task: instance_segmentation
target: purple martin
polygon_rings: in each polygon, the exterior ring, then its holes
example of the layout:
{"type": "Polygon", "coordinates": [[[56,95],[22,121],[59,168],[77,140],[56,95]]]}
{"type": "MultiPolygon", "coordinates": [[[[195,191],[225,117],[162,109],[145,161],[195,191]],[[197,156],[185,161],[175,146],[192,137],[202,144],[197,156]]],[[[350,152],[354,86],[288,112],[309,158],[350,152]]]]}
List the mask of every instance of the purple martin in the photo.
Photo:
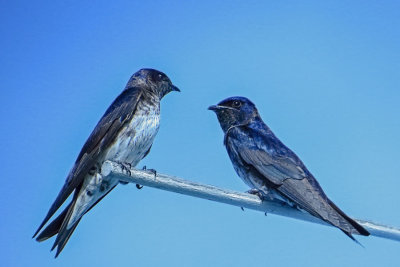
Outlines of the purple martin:
{"type": "Polygon", "coordinates": [[[180,91],[163,72],[152,69],[142,69],[132,75],[123,91],[114,101],[100,120],[84,145],[66,179],[65,183],[33,237],[37,235],[43,227],[73,192],[72,202],[37,236],[36,240],[41,242],[57,234],[52,250],[57,247],[56,258],[63,249],[84,214],[85,214],[107,195],[120,181],[112,180],[101,176],[102,164],[107,160],[117,161],[127,167],[134,167],[148,154],[159,128],[160,112],[160,100],[171,91],[180,91]]]}
{"type": "Polygon", "coordinates": [[[282,201],[291,206],[307,212],[312,215],[338,228],[355,241],[352,233],[368,236],[369,232],[339,209],[326,195],[317,181],[296,154],[282,143],[262,120],[255,106],[249,99],[242,97],[230,97],[208,108],[216,113],[221,127],[224,133],[224,143],[235,170],[244,182],[253,189],[247,192],[258,195],[263,199],[267,198],[282,201]]]}

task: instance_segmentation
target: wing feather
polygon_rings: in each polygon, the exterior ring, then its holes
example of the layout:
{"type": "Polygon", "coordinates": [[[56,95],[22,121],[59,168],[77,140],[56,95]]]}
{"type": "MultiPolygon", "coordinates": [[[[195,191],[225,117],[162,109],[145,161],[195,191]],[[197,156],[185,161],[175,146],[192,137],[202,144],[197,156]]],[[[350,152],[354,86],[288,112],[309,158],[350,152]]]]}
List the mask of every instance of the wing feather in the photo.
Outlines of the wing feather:
{"type": "Polygon", "coordinates": [[[54,202],[50,208],[45,218],[34,235],[34,238],[42,228],[75,189],[81,185],[85,176],[96,163],[101,152],[112,143],[118,134],[122,126],[129,121],[135,112],[138,103],[143,94],[143,89],[136,87],[132,87],[126,89],[118,96],[107,110],[96,126],[84,145],[76,161],[67,178],[65,183],[54,202]]]}
{"type": "Polygon", "coordinates": [[[242,148],[239,150],[239,154],[243,161],[252,166],[265,177],[275,184],[279,185],[285,180],[289,178],[296,179],[302,179],[307,177],[303,169],[295,165],[290,159],[283,157],[277,157],[273,158],[266,152],[257,147],[258,148],[242,148]]]}
{"type": "Polygon", "coordinates": [[[275,190],[284,196],[296,206],[321,219],[339,228],[343,231],[350,237],[354,239],[351,235],[352,230],[356,229],[360,234],[365,235],[369,234],[365,229],[334,205],[325,194],[318,182],[306,168],[297,155],[288,148],[268,129],[252,129],[247,127],[243,129],[237,129],[236,135],[246,136],[246,142],[244,146],[238,139],[234,141],[237,152],[245,166],[250,169],[254,169],[259,173],[257,177],[264,179],[266,184],[272,184],[276,185],[275,190]]]}

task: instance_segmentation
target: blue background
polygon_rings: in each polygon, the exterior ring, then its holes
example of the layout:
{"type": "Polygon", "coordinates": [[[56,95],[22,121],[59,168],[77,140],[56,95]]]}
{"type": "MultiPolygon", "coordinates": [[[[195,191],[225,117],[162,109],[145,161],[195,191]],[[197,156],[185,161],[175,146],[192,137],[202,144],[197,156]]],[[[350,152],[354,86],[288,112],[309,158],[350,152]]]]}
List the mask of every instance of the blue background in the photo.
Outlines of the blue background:
{"type": "Polygon", "coordinates": [[[255,102],[264,120],[284,143],[300,156],[328,194],[344,211],[355,217],[400,226],[399,204],[400,94],[400,4],[396,1],[264,1],[155,1],[59,1],[1,1],[0,32],[0,114],[3,119],[0,134],[0,155],[2,183],[0,190],[0,257],[2,266],[304,266],[399,266],[400,243],[373,237],[358,237],[365,249],[357,245],[336,229],[248,210],[149,188],[139,191],[132,185],[118,187],[83,219],[59,258],[54,260],[54,253],[49,253],[53,240],[38,244],[31,237],[55,198],[81,147],[108,106],[121,91],[132,73],[143,67],[151,67],[164,71],[181,90],[181,94],[172,93],[163,99],[161,127],[150,154],[138,167],[146,165],[161,172],[204,183],[241,191],[248,189],[234,171],[222,143],[223,135],[215,116],[207,107],[231,95],[245,95],[255,102]]]}

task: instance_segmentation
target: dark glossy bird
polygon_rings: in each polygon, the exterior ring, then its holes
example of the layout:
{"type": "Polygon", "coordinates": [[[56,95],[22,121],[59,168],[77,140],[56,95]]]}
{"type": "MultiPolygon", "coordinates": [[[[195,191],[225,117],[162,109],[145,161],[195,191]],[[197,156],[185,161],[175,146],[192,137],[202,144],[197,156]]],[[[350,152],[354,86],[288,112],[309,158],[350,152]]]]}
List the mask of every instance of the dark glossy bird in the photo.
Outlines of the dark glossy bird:
{"type": "Polygon", "coordinates": [[[142,69],[132,75],[125,88],[106,111],[85,143],[66,179],[65,183],[40,226],[33,237],[35,237],[68,197],[73,193],[72,201],[67,206],[37,237],[36,241],[43,241],[57,234],[52,250],[57,247],[56,258],[63,249],[82,217],[86,213],[113,189],[120,181],[106,178],[101,175],[102,164],[108,159],[122,164],[126,167],[136,166],[149,152],[159,128],[160,112],[160,102],[163,97],[170,92],[179,90],[164,73],[153,69],[142,69]]]}
{"type": "Polygon", "coordinates": [[[258,195],[263,199],[267,198],[282,201],[294,207],[304,211],[338,228],[355,241],[352,233],[368,236],[369,232],[339,209],[326,195],[317,181],[296,154],[282,143],[262,120],[255,106],[249,99],[242,97],[230,97],[208,108],[216,113],[221,127],[224,133],[224,143],[235,170],[245,183],[252,188],[249,192],[258,195]]]}

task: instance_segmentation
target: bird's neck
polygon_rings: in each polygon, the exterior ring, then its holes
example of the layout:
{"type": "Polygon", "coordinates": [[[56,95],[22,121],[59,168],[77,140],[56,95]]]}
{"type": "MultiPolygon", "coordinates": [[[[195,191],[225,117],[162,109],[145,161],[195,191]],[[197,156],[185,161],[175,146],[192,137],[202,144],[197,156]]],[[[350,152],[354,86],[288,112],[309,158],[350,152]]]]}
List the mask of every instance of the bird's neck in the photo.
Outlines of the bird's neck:
{"type": "Polygon", "coordinates": [[[223,142],[226,147],[227,144],[227,140],[228,138],[230,133],[234,130],[241,127],[247,126],[250,123],[245,122],[245,123],[235,125],[231,125],[225,132],[224,138],[224,142],[223,142]]]}

